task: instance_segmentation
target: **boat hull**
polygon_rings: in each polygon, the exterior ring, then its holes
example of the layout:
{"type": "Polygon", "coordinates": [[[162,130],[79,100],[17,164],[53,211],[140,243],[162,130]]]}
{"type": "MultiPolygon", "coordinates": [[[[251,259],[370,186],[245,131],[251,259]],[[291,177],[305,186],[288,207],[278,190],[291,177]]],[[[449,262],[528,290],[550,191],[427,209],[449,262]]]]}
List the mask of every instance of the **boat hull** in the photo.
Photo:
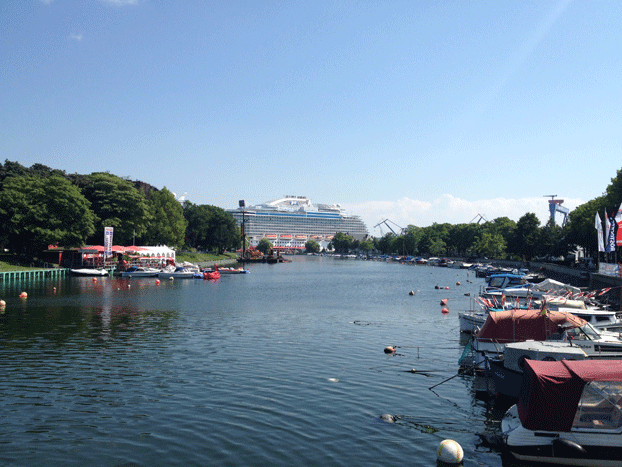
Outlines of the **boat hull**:
{"type": "Polygon", "coordinates": [[[520,422],[516,406],[512,406],[505,415],[502,421],[502,432],[506,439],[505,444],[508,452],[517,459],[523,461],[548,463],[558,465],[582,466],[591,467],[622,467],[622,433],[618,430],[612,433],[598,432],[585,432],[577,430],[566,432],[532,431],[524,428],[520,422]]]}
{"type": "Polygon", "coordinates": [[[85,268],[81,269],[70,269],[70,273],[75,276],[92,276],[96,277],[107,276],[110,274],[104,269],[92,269],[85,268]]]}

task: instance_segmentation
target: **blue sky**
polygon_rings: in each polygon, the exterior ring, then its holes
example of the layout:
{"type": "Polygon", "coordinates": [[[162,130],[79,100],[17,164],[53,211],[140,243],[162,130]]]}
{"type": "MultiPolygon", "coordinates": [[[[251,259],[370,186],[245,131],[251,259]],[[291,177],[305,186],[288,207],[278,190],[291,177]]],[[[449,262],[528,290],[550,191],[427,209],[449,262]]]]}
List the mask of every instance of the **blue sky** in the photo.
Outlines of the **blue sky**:
{"type": "Polygon", "coordinates": [[[373,227],[386,217],[401,226],[469,222],[480,215],[490,220],[504,215],[516,221],[527,212],[535,212],[543,223],[548,220],[548,195],[557,195],[571,209],[602,194],[622,164],[622,2],[612,1],[294,1],[28,0],[5,0],[0,6],[0,158],[29,166],[37,162],[72,173],[106,171],[186,195],[192,203],[234,208],[240,198],[254,204],[292,194],[325,203],[338,203],[364,219],[372,234],[382,233],[373,227]]]}

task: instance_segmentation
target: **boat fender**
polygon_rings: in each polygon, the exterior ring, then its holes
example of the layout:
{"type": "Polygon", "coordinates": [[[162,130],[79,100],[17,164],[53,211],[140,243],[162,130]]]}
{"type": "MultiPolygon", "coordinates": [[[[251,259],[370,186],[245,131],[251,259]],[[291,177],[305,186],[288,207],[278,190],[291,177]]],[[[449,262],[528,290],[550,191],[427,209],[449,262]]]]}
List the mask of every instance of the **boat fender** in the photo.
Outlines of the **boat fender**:
{"type": "Polygon", "coordinates": [[[553,447],[553,455],[555,456],[562,457],[582,455],[586,453],[585,449],[579,444],[575,442],[568,439],[558,437],[553,439],[552,443],[553,447]]]}

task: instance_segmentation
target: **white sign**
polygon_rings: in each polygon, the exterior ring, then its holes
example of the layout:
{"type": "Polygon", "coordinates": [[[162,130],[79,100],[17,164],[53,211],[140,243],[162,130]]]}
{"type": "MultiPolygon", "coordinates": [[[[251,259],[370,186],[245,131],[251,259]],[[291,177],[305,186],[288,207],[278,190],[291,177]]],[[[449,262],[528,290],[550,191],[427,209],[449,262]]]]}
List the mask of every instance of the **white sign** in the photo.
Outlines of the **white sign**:
{"type": "Polygon", "coordinates": [[[105,227],[104,238],[104,257],[108,257],[112,256],[113,234],[113,227],[105,227]]]}

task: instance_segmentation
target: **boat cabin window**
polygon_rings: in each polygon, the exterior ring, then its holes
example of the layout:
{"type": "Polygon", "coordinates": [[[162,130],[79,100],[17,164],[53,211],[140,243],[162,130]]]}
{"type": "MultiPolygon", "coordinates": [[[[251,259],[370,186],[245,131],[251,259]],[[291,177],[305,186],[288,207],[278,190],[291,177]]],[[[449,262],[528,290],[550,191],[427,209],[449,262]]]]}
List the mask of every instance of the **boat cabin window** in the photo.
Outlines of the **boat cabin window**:
{"type": "Polygon", "coordinates": [[[619,430],[622,426],[622,383],[616,382],[590,381],[586,384],[583,390],[581,398],[578,405],[573,424],[573,429],[586,429],[584,428],[603,430],[619,430]]]}

